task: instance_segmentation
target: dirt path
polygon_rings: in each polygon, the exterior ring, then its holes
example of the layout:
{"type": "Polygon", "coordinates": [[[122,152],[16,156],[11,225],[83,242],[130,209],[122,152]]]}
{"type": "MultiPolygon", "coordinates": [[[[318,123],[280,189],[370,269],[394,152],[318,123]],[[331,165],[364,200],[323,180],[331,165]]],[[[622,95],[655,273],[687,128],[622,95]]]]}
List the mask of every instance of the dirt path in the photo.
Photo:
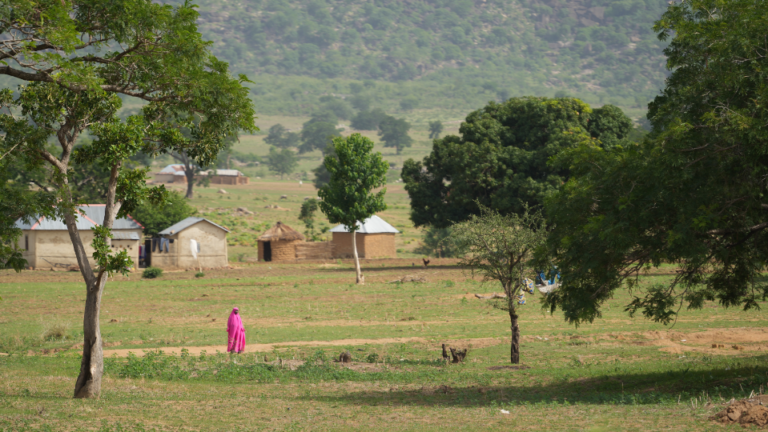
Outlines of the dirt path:
{"type": "MultiPolygon", "coordinates": [[[[607,341],[638,345],[657,346],[662,351],[677,354],[689,351],[723,355],[738,354],[745,351],[768,351],[768,328],[730,328],[726,329],[710,329],[699,332],[665,331],[623,332],[585,336],[549,336],[545,338],[533,335],[522,336],[522,342],[541,342],[549,340],[582,339],[598,343],[607,341]]],[[[408,338],[348,339],[325,341],[296,341],[267,344],[247,344],[245,352],[269,352],[276,348],[305,346],[314,347],[347,346],[363,345],[367,344],[378,345],[397,343],[416,343],[429,344],[429,340],[419,337],[408,338]]],[[[215,346],[112,349],[104,351],[104,357],[126,357],[130,351],[141,356],[146,351],[159,350],[167,354],[180,354],[182,349],[187,349],[191,355],[198,355],[203,351],[212,354],[218,352],[226,352],[226,345],[215,346]]],[[[440,341],[451,346],[474,348],[482,348],[509,342],[506,335],[504,337],[446,340],[440,341]]]]}
{"type": "MultiPolygon", "coordinates": [[[[244,352],[270,352],[275,348],[297,346],[310,346],[314,347],[355,345],[376,344],[407,343],[415,342],[420,343],[427,343],[426,339],[418,337],[412,337],[408,338],[357,339],[346,339],[327,341],[301,341],[283,342],[268,344],[247,344],[244,352]]],[[[227,345],[219,345],[215,346],[189,347],[171,347],[151,348],[145,349],[139,348],[108,350],[104,350],[104,357],[126,357],[131,352],[140,356],[144,354],[144,351],[161,351],[166,354],[181,354],[181,349],[187,349],[191,355],[199,355],[201,351],[205,351],[209,354],[227,351],[227,345]]]]}

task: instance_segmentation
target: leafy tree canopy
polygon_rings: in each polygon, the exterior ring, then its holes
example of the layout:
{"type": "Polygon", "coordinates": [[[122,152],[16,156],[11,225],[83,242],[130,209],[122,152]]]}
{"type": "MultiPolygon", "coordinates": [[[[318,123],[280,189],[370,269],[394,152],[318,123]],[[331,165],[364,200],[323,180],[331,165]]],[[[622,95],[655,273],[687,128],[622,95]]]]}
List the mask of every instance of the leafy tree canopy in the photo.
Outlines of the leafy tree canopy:
{"type": "Polygon", "coordinates": [[[383,110],[377,108],[370,111],[360,111],[352,118],[350,126],[356,130],[377,130],[380,124],[387,116],[383,110]]]}
{"type": "Polygon", "coordinates": [[[764,4],[748,1],[686,0],[672,3],[655,27],[661,39],[673,38],[666,52],[671,74],[661,95],[650,104],[651,135],[639,146],[618,147],[607,150],[586,143],[561,155],[559,163],[568,165],[574,175],[561,190],[547,201],[547,213],[554,228],[549,240],[549,249],[563,275],[563,286],[546,300],[551,309],[562,308],[568,321],[589,322],[600,316],[600,305],[627,281],[636,298],[627,306],[630,313],[640,312],[646,317],[665,323],[676,319],[680,307],[701,308],[705,301],[716,301],[725,306],[758,307],[757,301],[768,294],[763,273],[768,262],[768,220],[765,179],[768,175],[768,137],[763,126],[768,112],[763,102],[768,96],[768,59],[762,55],[767,27],[764,4]],[[667,263],[676,264],[680,269],[671,282],[639,286],[635,276],[645,269],[667,263]]]}
{"type": "Polygon", "coordinates": [[[405,119],[400,119],[390,116],[385,116],[378,125],[379,130],[378,134],[384,143],[385,147],[395,147],[397,154],[400,154],[403,148],[411,147],[413,140],[408,134],[411,126],[405,119]]]}
{"type": "Polygon", "coordinates": [[[433,121],[429,122],[429,132],[430,130],[429,138],[432,139],[437,139],[442,132],[443,131],[443,127],[442,123],[438,120],[437,121],[433,121]]]}
{"type": "Polygon", "coordinates": [[[160,204],[154,204],[147,202],[140,203],[130,215],[144,227],[143,231],[146,236],[155,236],[161,231],[175,224],[196,213],[196,209],[188,204],[184,196],[177,192],[170,192],[167,196],[165,202],[160,204]]]}
{"type": "Polygon", "coordinates": [[[288,149],[283,149],[279,151],[275,148],[271,146],[269,154],[267,157],[267,163],[270,169],[281,175],[281,180],[285,174],[289,175],[294,172],[298,164],[295,153],[288,149]]]}
{"type": "Polygon", "coordinates": [[[280,124],[276,124],[271,126],[267,137],[265,137],[264,142],[272,146],[279,148],[290,148],[298,146],[300,139],[300,135],[295,132],[289,132],[285,127],[280,124]]]}
{"type": "Polygon", "coordinates": [[[426,225],[445,227],[467,219],[471,214],[478,214],[478,203],[504,214],[521,212],[526,205],[539,206],[545,197],[558,189],[568,176],[569,168],[549,166],[550,158],[585,141],[595,142],[601,148],[603,135],[613,144],[623,141],[631,129],[631,122],[615,107],[607,106],[595,111],[579,99],[567,98],[556,99],[524,97],[510,99],[502,104],[492,102],[484,108],[469,114],[459,130],[461,137],[449,135],[434,141],[432,152],[421,163],[410,159],[404,163],[402,175],[412,203],[411,218],[417,226],[426,225]],[[592,119],[596,119],[599,127],[592,127],[592,119]]]}

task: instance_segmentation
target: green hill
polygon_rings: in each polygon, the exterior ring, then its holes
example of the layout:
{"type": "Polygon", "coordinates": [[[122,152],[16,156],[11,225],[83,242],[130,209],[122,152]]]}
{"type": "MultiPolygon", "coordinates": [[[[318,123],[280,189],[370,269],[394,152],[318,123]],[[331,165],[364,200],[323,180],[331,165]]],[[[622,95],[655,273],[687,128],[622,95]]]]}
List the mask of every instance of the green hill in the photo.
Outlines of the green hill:
{"type": "Polygon", "coordinates": [[[657,40],[652,27],[668,5],[662,0],[557,0],[524,2],[496,0],[374,1],[344,0],[198,0],[202,35],[214,42],[213,53],[230,62],[233,71],[246,74],[253,82],[253,94],[260,114],[307,115],[318,107],[320,95],[338,96],[362,104],[370,103],[389,112],[418,110],[424,115],[461,115],[490,101],[525,94],[545,95],[570,94],[593,104],[614,103],[638,117],[663,83],[665,77],[663,44],[657,40]]]}

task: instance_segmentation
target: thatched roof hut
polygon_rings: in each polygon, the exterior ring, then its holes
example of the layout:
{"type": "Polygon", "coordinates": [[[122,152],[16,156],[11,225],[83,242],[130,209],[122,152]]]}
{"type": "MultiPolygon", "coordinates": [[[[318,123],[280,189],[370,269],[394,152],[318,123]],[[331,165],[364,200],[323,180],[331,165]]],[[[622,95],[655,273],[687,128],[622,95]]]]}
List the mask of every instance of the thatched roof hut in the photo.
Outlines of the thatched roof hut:
{"type": "Polygon", "coordinates": [[[264,232],[258,239],[258,257],[259,261],[287,261],[296,259],[296,245],[304,241],[305,237],[302,234],[281,222],[277,222],[276,225],[264,232]]]}

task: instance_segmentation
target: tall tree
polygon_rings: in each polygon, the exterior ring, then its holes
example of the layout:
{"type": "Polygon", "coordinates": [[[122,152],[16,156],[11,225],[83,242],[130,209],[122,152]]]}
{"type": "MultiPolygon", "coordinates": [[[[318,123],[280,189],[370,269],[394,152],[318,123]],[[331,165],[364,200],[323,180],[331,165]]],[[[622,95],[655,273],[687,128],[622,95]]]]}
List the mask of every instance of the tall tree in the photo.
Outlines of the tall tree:
{"type": "Polygon", "coordinates": [[[329,111],[321,111],[313,115],[310,120],[304,123],[301,134],[302,143],[299,149],[299,153],[306,153],[317,149],[323,151],[331,142],[334,137],[340,136],[340,131],[336,127],[338,119],[334,113],[329,111]]]}
{"type": "Polygon", "coordinates": [[[506,296],[502,304],[496,304],[497,307],[508,312],[510,319],[512,333],[510,358],[511,364],[518,364],[520,360],[520,330],[518,322],[519,316],[517,312],[519,297],[525,284],[524,279],[528,276],[532,281],[535,277],[533,253],[547,241],[546,223],[540,212],[531,212],[526,208],[519,214],[503,215],[481,206],[481,215],[471,215],[469,220],[456,225],[454,231],[458,243],[466,253],[460,262],[482,276],[485,282],[492,280],[500,283],[506,296]]]}
{"type": "Polygon", "coordinates": [[[768,262],[768,203],[765,179],[768,175],[768,137],[764,125],[768,110],[763,102],[768,96],[768,59],[765,55],[765,4],[748,1],[685,0],[672,3],[654,27],[662,40],[673,39],[665,51],[671,71],[665,90],[648,107],[653,130],[644,143],[606,151],[588,143],[561,156],[559,163],[570,166],[575,176],[547,203],[547,214],[554,228],[549,240],[551,254],[563,275],[563,286],[546,300],[551,309],[562,308],[570,322],[589,322],[600,316],[600,306],[626,283],[633,289],[628,311],[665,323],[675,320],[681,307],[701,308],[705,301],[716,301],[725,306],[758,307],[757,301],[768,294],[763,273],[768,262]],[[637,285],[637,274],[665,263],[675,264],[680,268],[669,284],[637,285]]]}
{"type": "Polygon", "coordinates": [[[432,139],[437,139],[442,132],[443,131],[443,127],[442,123],[438,120],[430,122],[429,123],[429,132],[430,130],[429,138],[432,139]]]}
{"type": "Polygon", "coordinates": [[[201,165],[210,163],[223,145],[224,139],[241,129],[254,130],[253,109],[243,77],[232,79],[225,64],[209,54],[210,43],[203,41],[196,27],[197,11],[188,3],[175,7],[155,3],[150,0],[119,0],[100,2],[75,0],[62,2],[9,0],[0,11],[0,32],[6,36],[0,51],[0,73],[29,82],[14,95],[9,89],[0,93],[0,129],[6,136],[0,143],[0,154],[11,153],[30,166],[50,165],[57,190],[44,192],[55,198],[57,215],[64,219],[86,289],[83,356],[74,394],[78,398],[97,397],[101,390],[103,359],[99,317],[101,299],[109,274],[125,272],[133,265],[125,252],[110,254],[111,230],[115,218],[129,213],[144,199],[159,204],[165,197],[165,188],[146,188],[147,169],[129,169],[124,162],[141,151],[149,155],[185,151],[201,165]],[[76,225],[78,204],[69,187],[72,163],[99,163],[109,172],[104,219],[94,231],[94,267],[90,263],[76,225]],[[136,97],[148,102],[139,113],[121,121],[116,114],[122,102],[118,94],[136,97]],[[92,143],[75,148],[78,138],[88,130],[95,138],[92,143]],[[61,150],[53,154],[46,146],[52,140],[61,150]],[[189,128],[194,139],[186,139],[179,128],[189,128]]]}
{"type": "Polygon", "coordinates": [[[362,131],[367,130],[377,130],[380,124],[387,116],[384,111],[378,108],[376,108],[370,111],[362,110],[355,115],[351,120],[350,125],[353,129],[362,131]]]}
{"type": "Polygon", "coordinates": [[[385,116],[378,126],[379,130],[378,134],[384,143],[384,147],[394,147],[398,155],[400,154],[403,148],[411,147],[413,140],[408,134],[411,126],[405,119],[400,119],[390,116],[385,116]]]}
{"type": "Polygon", "coordinates": [[[283,149],[279,151],[271,146],[269,154],[267,157],[267,163],[270,169],[280,175],[282,180],[284,175],[293,173],[298,164],[294,152],[288,149],[283,149]]]}
{"type": "Polygon", "coordinates": [[[276,124],[270,127],[268,136],[264,140],[265,143],[278,148],[287,148],[296,147],[300,141],[300,135],[295,132],[289,132],[285,127],[280,124],[276,124]]]}
{"type": "MultiPolygon", "coordinates": [[[[459,130],[461,137],[449,135],[434,141],[432,151],[421,163],[409,159],[404,163],[402,177],[411,200],[411,219],[417,226],[426,225],[445,227],[468,219],[470,215],[479,214],[479,204],[505,214],[522,212],[526,205],[535,207],[543,204],[544,197],[556,191],[568,177],[568,166],[553,166],[549,164],[550,158],[587,140],[598,142],[604,129],[610,131],[613,139],[622,140],[626,138],[621,127],[608,127],[589,130],[593,112],[589,106],[580,100],[569,98],[558,99],[524,97],[510,99],[500,104],[492,102],[484,108],[469,114],[459,130]]],[[[621,117],[620,111],[603,107],[611,115],[621,117]]]]}
{"type": "MultiPolygon", "coordinates": [[[[184,172],[187,185],[185,199],[192,199],[194,195],[193,190],[195,184],[207,187],[211,180],[206,176],[200,178],[196,181],[195,177],[209,167],[207,166],[201,166],[198,159],[192,151],[184,149],[168,152],[170,156],[182,164],[184,168],[184,172]]],[[[211,163],[215,162],[220,152],[228,153],[237,139],[237,130],[233,135],[229,135],[223,138],[222,144],[211,163]]],[[[197,141],[208,139],[204,136],[196,136],[189,128],[181,128],[182,133],[186,139],[190,142],[189,146],[194,149],[197,141]]]]}
{"type": "Polygon", "coordinates": [[[330,174],[330,182],[319,190],[318,194],[321,199],[320,207],[331,223],[343,224],[351,233],[356,274],[356,284],[363,284],[364,280],[360,267],[356,241],[356,232],[359,228],[358,223],[387,208],[384,199],[386,187],[373,194],[373,190],[386,184],[386,174],[389,166],[382,158],[381,153],[372,153],[374,144],[371,140],[357,133],[345,138],[335,138],[332,143],[333,153],[325,157],[324,165],[330,174]]]}

